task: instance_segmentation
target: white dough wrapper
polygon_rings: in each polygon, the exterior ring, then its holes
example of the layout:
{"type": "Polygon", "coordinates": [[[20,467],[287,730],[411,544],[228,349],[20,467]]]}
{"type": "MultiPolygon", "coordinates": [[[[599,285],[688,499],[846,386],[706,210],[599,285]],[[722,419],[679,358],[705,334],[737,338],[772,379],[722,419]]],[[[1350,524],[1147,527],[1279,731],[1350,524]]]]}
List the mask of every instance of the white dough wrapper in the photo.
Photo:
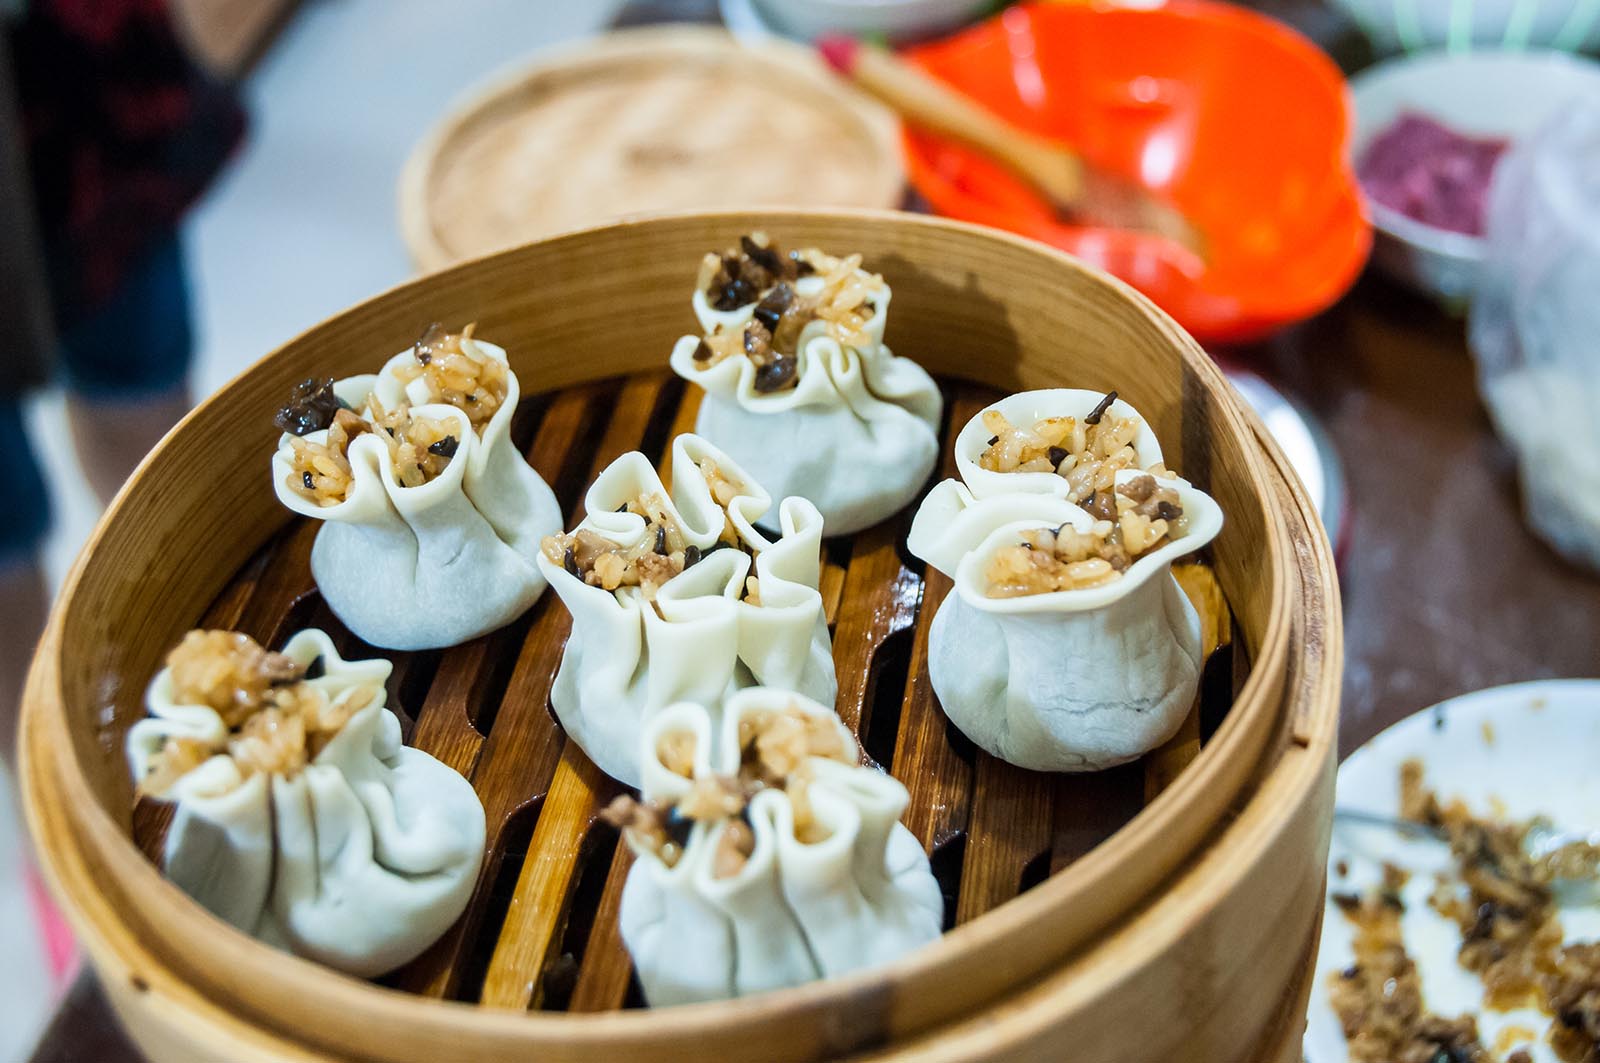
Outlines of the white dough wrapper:
{"type": "Polygon", "coordinates": [[[614,512],[619,506],[643,496],[658,495],[689,542],[705,551],[720,538],[725,520],[697,463],[708,459],[742,492],[729,503],[727,514],[742,541],[755,552],[754,558],[739,549],[716,549],[660,587],[653,607],[635,586],[609,591],[590,585],[540,554],[538,565],[572,615],[573,624],[551,692],[551,702],[565,731],[604,772],[630,786],[640,786],[639,732],[651,715],[675,701],[692,700],[716,708],[732,692],[753,685],[780,685],[832,706],[838,691],[831,642],[820,592],[822,518],[806,499],[785,498],[778,508],[779,537],[771,541],[753,526],[772,504],[767,491],[725,453],[692,433],[672,441],[672,487],[669,493],[649,459],[635,451],[621,456],[603,471],[585,495],[586,518],[578,526],[626,548],[645,536],[647,524],[638,514],[614,512]],[[760,606],[740,600],[748,575],[759,578],[760,606]]]}
{"type": "MultiPolygon", "coordinates": [[[[929,664],[931,682],[948,718],[983,750],[1014,765],[1038,771],[1096,771],[1133,760],[1171,738],[1191,708],[1203,665],[1199,617],[1171,573],[1171,562],[1207,544],[1221,529],[1223,517],[1214,500],[1179,478],[1157,480],[1177,491],[1189,525],[1187,534],[1135,560],[1121,578],[1097,587],[1007,598],[986,596],[986,569],[995,551],[1016,543],[1019,532],[1068,523],[1085,532],[1095,523],[1091,514],[1059,497],[1042,494],[1000,494],[981,500],[958,481],[944,481],[931,492],[918,513],[908,544],[910,551],[952,578],[956,587],[939,608],[930,629],[929,664]]],[[[1120,470],[1117,484],[1144,474],[1136,470],[1120,470]]]]}
{"type": "MultiPolygon", "coordinates": [[[[388,660],[344,661],[326,634],[311,628],[292,637],[282,652],[304,665],[321,657],[325,672],[307,683],[322,689],[333,702],[360,688],[378,687],[376,699],[356,713],[305,768],[293,778],[257,774],[243,781],[232,758],[216,755],[180,778],[166,797],[178,805],[165,842],[163,865],[168,878],[216,916],[268,943],[363,978],[383,974],[418,956],[461,915],[477,879],[485,841],[485,814],[476,793],[463,777],[425,753],[402,745],[398,719],[385,707],[383,684],[392,669],[388,660]]],[[[228,729],[211,707],[173,703],[170,672],[163,668],[146,691],[149,715],[130,728],[126,749],[133,777],[143,778],[168,737],[196,738],[220,748],[228,729]]]]}
{"type": "MultiPolygon", "coordinates": [[[[677,374],[705,389],[695,431],[728,453],[777,497],[802,496],[816,505],[831,535],[847,535],[880,522],[910,503],[924,486],[936,463],[943,398],[932,378],[914,361],[893,355],[882,341],[891,292],[886,284],[867,298],[876,310],[863,327],[871,342],[864,348],[842,346],[819,320],[809,323],[799,336],[795,386],[767,394],[755,390],[756,368],[747,356],[735,355],[704,369],[692,357],[701,337],[685,336],[676,343],[669,362],[677,374]]],[[[692,301],[703,330],[744,328],[754,314],[755,303],[727,313],[712,310],[698,289],[692,301]]],[[[821,282],[813,276],[794,282],[801,295],[821,282]]]]}
{"type": "MultiPolygon", "coordinates": [[[[354,482],[345,502],[323,508],[288,486],[292,465],[291,436],[283,435],[273,459],[274,488],[283,504],[298,514],[323,521],[312,549],[311,567],[319,589],[333,612],[353,633],[374,646],[404,651],[452,646],[504,626],[530,608],[547,585],[535,561],[542,537],[561,531],[561,510],[550,488],[523,458],[509,438],[511,420],[521,394],[517,376],[508,369],[507,398],[478,434],[466,414],[447,404],[416,403],[413,412],[455,424],[459,450],[439,476],[417,487],[403,487],[394,476],[386,444],[369,432],[355,438],[348,447],[354,482]]],[[[370,392],[386,411],[413,402],[394,370],[413,355],[408,351],[395,355],[379,374],[348,378],[335,384],[335,394],[353,408],[361,411],[370,392]]],[[[481,340],[463,339],[489,358],[505,362],[505,350],[481,340]]],[[[311,442],[325,442],[325,430],[306,435],[311,442]]]]}
{"type": "MultiPolygon", "coordinates": [[[[723,999],[791,986],[887,963],[940,936],[944,901],[921,844],[898,820],[909,798],[901,783],[873,768],[812,757],[807,763],[814,776],[806,790],[816,819],[828,829],[827,838],[810,844],[796,838],[791,798],[779,789],[758,792],[747,810],[756,845],[741,871],[729,878],[716,878],[711,866],[724,823],[694,825],[679,861],[669,869],[656,854],[633,842],[637,857],[623,890],[619,923],[649,1004],[657,1006],[723,999]]],[[[853,738],[829,709],[788,692],[753,687],[728,699],[716,748],[706,755],[704,738],[715,733],[711,716],[702,706],[680,703],[656,715],[645,730],[642,752],[646,765],[645,800],[677,795],[690,784],[659,763],[659,740],[677,730],[696,734],[696,773],[735,774],[739,767],[739,726],[743,717],[793,705],[805,713],[833,718],[852,757],[859,756],[853,738]]]]}

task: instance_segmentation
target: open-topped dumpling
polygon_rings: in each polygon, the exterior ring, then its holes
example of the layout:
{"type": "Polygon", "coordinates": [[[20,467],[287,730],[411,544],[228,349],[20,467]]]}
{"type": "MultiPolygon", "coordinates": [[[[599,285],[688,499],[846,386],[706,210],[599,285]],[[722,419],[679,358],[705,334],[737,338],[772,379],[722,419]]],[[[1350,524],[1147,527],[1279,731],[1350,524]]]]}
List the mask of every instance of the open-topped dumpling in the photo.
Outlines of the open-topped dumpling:
{"type": "Polygon", "coordinates": [[[909,798],[901,783],[862,763],[855,740],[833,712],[792,692],[753,687],[729,699],[719,722],[702,706],[679,702],[654,716],[642,735],[643,788],[640,800],[621,797],[606,811],[638,855],[624,889],[619,923],[649,1002],[654,1006],[720,999],[791,986],[888,962],[940,935],[943,899],[920,844],[898,820],[909,798]]]}
{"type": "Polygon", "coordinates": [[[218,917],[267,942],[360,976],[378,975],[413,959],[452,924],[468,902],[483,854],[486,817],[469,782],[428,754],[402,746],[398,719],[385,706],[388,660],[345,662],[324,632],[308,629],[291,638],[281,653],[270,653],[242,633],[194,630],[174,649],[146,692],[149,715],[129,729],[126,752],[138,792],[152,799],[176,802],[176,814],[165,840],[163,865],[169,879],[218,917]]]}
{"type": "Polygon", "coordinates": [[[1208,495],[1167,471],[1149,427],[1110,395],[1062,390],[1015,395],[973,419],[955,443],[963,480],[944,481],[928,493],[913,522],[907,548],[955,581],[930,627],[929,674],[946,715],[974,742],[996,757],[1028,769],[1058,771],[1097,770],[1132,760],[1172,737],[1192,705],[1203,663],[1200,619],[1171,573],[1172,562],[1207,545],[1222,528],[1222,512],[1208,495]]]}
{"type": "Polygon", "coordinates": [[[394,356],[379,373],[340,380],[309,380],[298,386],[276,421],[284,431],[273,461],[274,486],[281,501],[294,512],[323,521],[312,551],[312,570],[325,600],[345,625],[370,644],[397,649],[423,649],[453,645],[502,626],[527,609],[547,585],[534,561],[541,537],[560,530],[560,510],[551,490],[510,443],[510,421],[521,392],[502,349],[475,338],[471,327],[456,335],[435,324],[408,350],[394,356]]]}
{"type": "Polygon", "coordinates": [[[779,497],[807,497],[819,508],[831,534],[849,534],[883,520],[905,506],[923,486],[935,463],[942,398],[931,377],[912,361],[894,356],[883,343],[891,292],[883,278],[862,268],[860,254],[837,258],[812,247],[784,253],[767,235],[757,233],[742,237],[738,247],[705,256],[692,300],[701,333],[680,338],[670,357],[674,372],[706,389],[695,431],[728,453],[779,497]]]}
{"type": "Polygon", "coordinates": [[[631,785],[638,785],[637,735],[654,712],[677,700],[693,700],[715,709],[734,691],[757,684],[783,685],[831,705],[837,691],[829,633],[819,590],[822,518],[807,500],[788,497],[777,506],[779,535],[771,540],[753,526],[771,507],[771,497],[730,457],[698,436],[685,434],[672,441],[672,487],[669,492],[648,459],[636,451],[620,457],[603,471],[585,496],[586,517],[571,534],[546,536],[537,563],[573,616],[573,625],[550,696],[564,729],[605,772],[631,785]]]}

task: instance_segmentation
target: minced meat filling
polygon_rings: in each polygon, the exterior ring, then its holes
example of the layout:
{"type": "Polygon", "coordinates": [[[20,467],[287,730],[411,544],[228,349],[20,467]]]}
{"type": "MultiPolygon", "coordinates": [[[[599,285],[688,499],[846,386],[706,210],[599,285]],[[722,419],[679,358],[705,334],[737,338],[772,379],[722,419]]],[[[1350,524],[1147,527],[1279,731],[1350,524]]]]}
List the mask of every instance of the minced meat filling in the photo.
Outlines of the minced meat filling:
{"type": "Polygon", "coordinates": [[[730,357],[745,355],[756,368],[755,391],[766,393],[790,387],[797,381],[799,336],[809,323],[820,320],[840,345],[860,349],[871,344],[864,325],[877,312],[870,299],[884,288],[881,276],[860,274],[861,255],[836,258],[811,247],[783,254],[764,232],[741,236],[740,247],[720,254],[710,253],[703,259],[697,285],[714,309],[727,312],[755,303],[752,319],[741,329],[731,330],[718,326],[701,340],[693,356],[698,368],[708,368],[730,357]],[[809,295],[800,295],[795,284],[800,277],[820,276],[820,287],[809,295]]]}
{"type": "MultiPolygon", "coordinates": [[[[752,552],[737,531],[726,509],[744,488],[725,476],[712,460],[702,459],[698,464],[717,505],[723,509],[723,527],[716,542],[706,550],[690,543],[663,498],[655,494],[641,495],[618,509],[644,518],[646,534],[632,547],[623,547],[584,527],[569,534],[545,537],[540,544],[546,558],[588,584],[611,592],[623,587],[639,587],[647,600],[654,600],[662,585],[716,550],[730,548],[752,552]]],[[[759,606],[759,580],[750,575],[743,592],[743,601],[759,606]]]]}
{"type": "Polygon", "coordinates": [[[987,597],[1005,598],[1095,587],[1115,581],[1140,557],[1187,532],[1177,491],[1161,485],[1148,473],[1128,480],[1107,495],[1114,498],[1115,520],[1099,519],[1086,531],[1079,531],[1067,523],[1053,529],[1039,528],[1022,533],[1017,544],[1001,548],[991,556],[986,571],[987,597]]]}
{"type": "MultiPolygon", "coordinates": [[[[1137,417],[1121,417],[1109,411],[1118,394],[1112,390],[1086,417],[1056,417],[1043,419],[1026,428],[1014,425],[1000,412],[993,409],[983,412],[982,421],[992,437],[978,457],[979,467],[992,472],[1053,472],[1067,479],[1069,486],[1068,499],[1100,518],[1113,521],[1117,515],[1112,493],[1117,471],[1138,468],[1138,456],[1132,444],[1143,424],[1137,417]]],[[[1157,464],[1146,470],[1164,479],[1173,475],[1157,464]]]]}
{"type": "Polygon", "coordinates": [[[243,778],[262,773],[293,776],[360,710],[371,704],[381,691],[375,684],[356,687],[332,702],[322,690],[306,682],[309,672],[321,673],[318,661],[308,669],[282,654],[268,652],[248,636],[235,631],[197,630],[189,632],[167,658],[174,704],[205,705],[215,710],[229,729],[229,735],[217,746],[189,738],[170,738],[151,760],[146,776],[136,782],[141,793],[155,798],[166,794],[177,781],[211,757],[225,754],[233,759],[243,778]]]}
{"type": "MultiPolygon", "coordinates": [[[[1421,763],[1411,759],[1401,767],[1401,816],[1438,829],[1449,839],[1460,882],[1440,878],[1427,903],[1458,925],[1463,935],[1457,960],[1483,980],[1488,1005],[1498,1010],[1537,1006],[1553,1017],[1549,1041],[1564,1063],[1600,1063],[1600,942],[1566,945],[1551,884],[1558,878],[1595,878],[1598,852],[1581,842],[1536,860],[1528,850],[1528,835],[1538,822],[1513,823],[1475,818],[1460,801],[1443,804],[1424,783],[1421,763]]],[[[1352,1060],[1361,1063],[1413,1058],[1430,1063],[1435,1059],[1490,1060],[1486,1053],[1437,1057],[1388,1055],[1393,992],[1385,996],[1388,980],[1355,982],[1351,970],[1333,986],[1333,1000],[1350,1039],[1352,1060]],[[1357,1047],[1379,1043],[1377,1054],[1358,1054],[1357,1047]]],[[[1357,954],[1370,963],[1362,948],[1380,936],[1385,947],[1404,957],[1397,918],[1378,918],[1374,904],[1397,910],[1398,898],[1385,899],[1381,890],[1376,898],[1335,898],[1358,928],[1357,954]]]]}
{"type": "MultiPolygon", "coordinates": [[[[713,875],[720,878],[737,875],[754,849],[754,836],[748,821],[748,804],[757,792],[770,788],[783,789],[791,801],[795,836],[805,845],[826,839],[828,832],[813,816],[807,792],[811,776],[807,763],[813,756],[853,764],[850,750],[831,719],[814,717],[793,707],[750,714],[740,720],[741,765],[736,775],[702,777],[679,799],[642,802],[623,794],[602,813],[607,822],[630,831],[634,840],[671,867],[680,859],[691,828],[696,821],[722,825],[713,859],[713,875]]],[[[680,775],[679,767],[693,763],[693,738],[685,734],[666,736],[658,743],[658,754],[669,769],[680,775]]]]}

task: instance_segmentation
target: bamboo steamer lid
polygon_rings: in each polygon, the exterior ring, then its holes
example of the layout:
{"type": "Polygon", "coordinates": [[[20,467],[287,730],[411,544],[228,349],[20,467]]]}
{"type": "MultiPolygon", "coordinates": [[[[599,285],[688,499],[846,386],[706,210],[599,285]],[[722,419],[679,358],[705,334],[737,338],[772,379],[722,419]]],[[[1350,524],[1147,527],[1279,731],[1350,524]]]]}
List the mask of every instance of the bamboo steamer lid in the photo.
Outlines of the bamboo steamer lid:
{"type": "Polygon", "coordinates": [[[896,121],[884,108],[835,78],[808,48],[777,40],[746,46],[721,29],[683,26],[616,32],[515,71],[478,91],[419,143],[403,170],[399,207],[405,240],[417,266],[426,271],[566,230],[640,214],[733,206],[894,207],[901,201],[904,180],[896,121]]]}

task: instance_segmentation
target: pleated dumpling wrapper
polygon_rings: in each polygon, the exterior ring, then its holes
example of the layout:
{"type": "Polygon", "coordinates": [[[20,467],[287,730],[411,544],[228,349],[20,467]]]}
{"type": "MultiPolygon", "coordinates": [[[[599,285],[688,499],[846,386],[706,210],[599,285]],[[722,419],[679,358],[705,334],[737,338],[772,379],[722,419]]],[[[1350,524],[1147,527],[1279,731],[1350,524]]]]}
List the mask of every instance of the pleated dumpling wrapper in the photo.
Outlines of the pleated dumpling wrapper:
{"type": "Polygon", "coordinates": [[[785,498],[778,507],[779,537],[771,541],[752,525],[772,506],[769,494],[725,453],[692,433],[672,441],[670,493],[647,457],[635,451],[621,456],[603,471],[585,495],[586,516],[572,534],[547,538],[538,563],[574,619],[550,698],[565,731],[601,769],[629,786],[640,785],[639,731],[654,713],[676,701],[691,700],[716,708],[732,692],[752,685],[782,685],[831,706],[838,689],[819,581],[823,519],[805,498],[785,498]]]}
{"type": "Polygon", "coordinates": [[[982,749],[1014,765],[1042,771],[1095,771],[1133,760],[1172,737],[1193,705],[1203,661],[1200,619],[1171,573],[1172,562],[1209,543],[1222,528],[1223,514],[1212,498],[1166,470],[1153,436],[1135,411],[1096,393],[1061,391],[1014,396],[998,405],[1008,420],[975,418],[957,438],[957,460],[966,480],[937,484],[919,509],[907,540],[911,552],[954,580],[954,588],[941,605],[930,630],[929,675],[947,717],[982,749]]]}
{"type": "Polygon", "coordinates": [[[695,431],[728,453],[778,497],[803,496],[816,504],[831,535],[851,534],[882,521],[909,504],[925,485],[937,459],[942,397],[932,378],[913,361],[893,355],[883,341],[891,293],[882,277],[863,270],[859,254],[838,259],[811,248],[784,254],[763,234],[742,237],[740,248],[706,256],[692,301],[703,334],[681,337],[670,356],[674,372],[705,389],[695,431]]]}
{"type": "Polygon", "coordinates": [[[377,373],[333,382],[306,381],[278,417],[283,433],[272,463],[277,496],[292,512],[323,521],[311,552],[311,569],[324,599],[346,627],[369,644],[400,651],[453,646],[507,624],[529,608],[547,586],[535,560],[541,537],[561,531],[561,510],[551,490],[510,441],[510,425],[521,391],[502,348],[464,334],[447,334],[436,326],[377,373]]]}
{"type": "Polygon", "coordinates": [[[923,848],[900,820],[908,793],[897,780],[861,763],[855,740],[831,710],[790,692],[753,687],[730,698],[719,724],[701,705],[677,703],[652,718],[644,733],[642,801],[619,798],[606,815],[622,827],[636,855],[621,900],[620,927],[649,1003],[656,1006],[724,999],[796,985],[889,962],[937,938],[942,931],[943,899],[923,848]]]}
{"type": "Polygon", "coordinates": [[[483,856],[486,816],[473,788],[461,775],[425,753],[402,745],[398,719],[385,705],[388,660],[344,661],[325,632],[312,629],[293,635],[281,653],[269,653],[242,633],[191,631],[147,689],[148,716],[131,727],[125,748],[139,793],[177,805],[166,839],[163,866],[168,877],[214,915],[265,942],[357,976],[374,977],[414,959],[456,921],[470,897],[483,856]]]}

